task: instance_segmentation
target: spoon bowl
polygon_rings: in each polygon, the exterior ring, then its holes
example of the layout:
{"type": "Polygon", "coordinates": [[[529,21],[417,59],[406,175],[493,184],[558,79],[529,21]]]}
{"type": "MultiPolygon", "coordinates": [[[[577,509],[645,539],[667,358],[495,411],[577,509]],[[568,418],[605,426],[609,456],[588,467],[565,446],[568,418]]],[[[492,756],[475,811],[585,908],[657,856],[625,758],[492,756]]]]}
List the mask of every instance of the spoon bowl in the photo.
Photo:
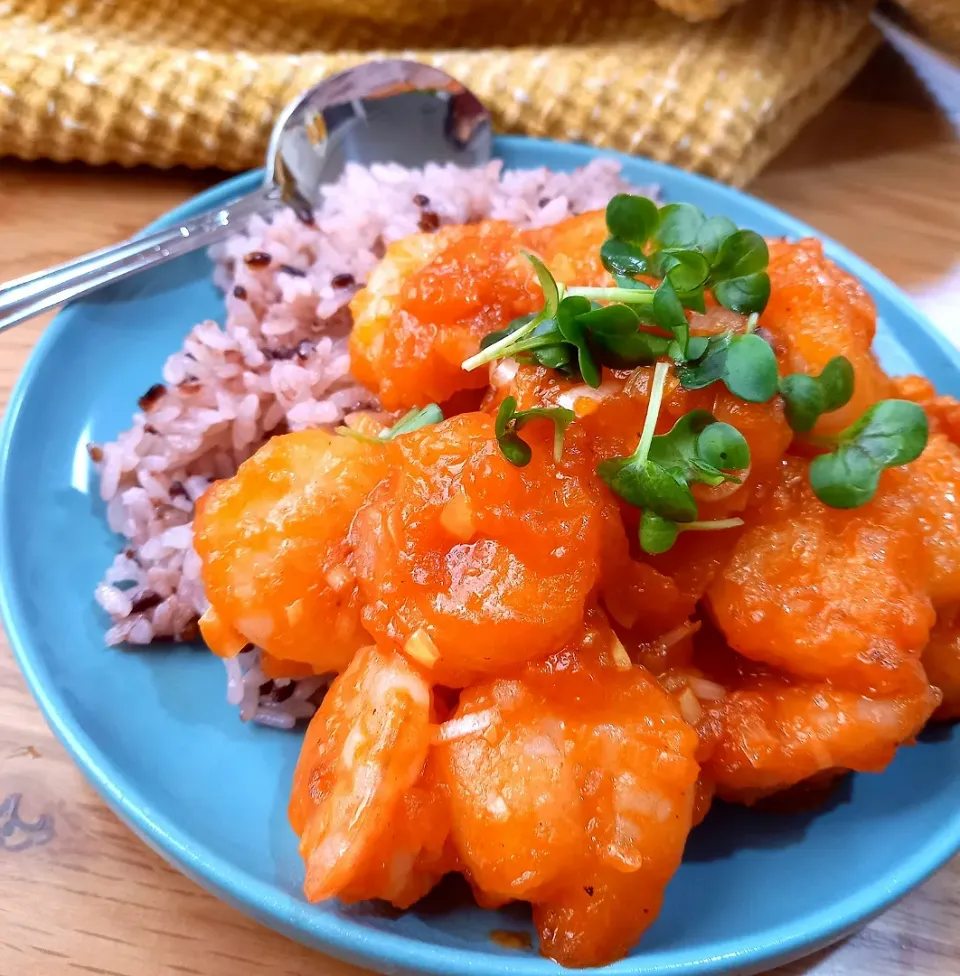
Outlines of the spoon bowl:
{"type": "Polygon", "coordinates": [[[408,168],[421,167],[427,163],[452,163],[467,168],[481,165],[492,157],[492,132],[489,113],[475,95],[442,70],[412,61],[392,60],[360,65],[330,77],[289,103],[276,122],[269,146],[263,187],[270,196],[278,192],[282,201],[304,217],[312,212],[322,186],[337,180],[348,162],[364,164],[394,162],[408,168]]]}
{"type": "Polygon", "coordinates": [[[408,167],[450,163],[465,167],[480,166],[492,157],[492,132],[489,114],[478,98],[456,80],[438,68],[406,60],[385,60],[364,63],[327,78],[295,98],[278,117],[269,143],[264,181],[257,190],[170,228],[97,251],[73,261],[19,278],[0,286],[0,331],[105,285],[220,240],[243,225],[252,215],[269,213],[284,204],[292,207],[302,220],[310,222],[323,185],[335,181],[348,163],[396,162],[408,167]]]}

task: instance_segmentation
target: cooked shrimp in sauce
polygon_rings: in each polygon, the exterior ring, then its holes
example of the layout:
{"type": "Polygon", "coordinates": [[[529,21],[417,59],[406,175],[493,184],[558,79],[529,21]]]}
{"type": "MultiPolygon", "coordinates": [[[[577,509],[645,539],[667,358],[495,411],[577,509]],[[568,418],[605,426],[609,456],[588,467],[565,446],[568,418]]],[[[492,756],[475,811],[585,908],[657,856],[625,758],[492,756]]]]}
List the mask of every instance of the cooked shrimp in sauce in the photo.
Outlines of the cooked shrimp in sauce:
{"type": "Polygon", "coordinates": [[[677,868],[693,815],[697,775],[696,736],[652,675],[622,659],[623,649],[602,618],[594,618],[582,640],[541,662],[529,664],[516,675],[473,687],[462,694],[454,722],[477,718],[477,730],[441,747],[441,767],[450,791],[454,843],[472,886],[498,902],[519,898],[531,901],[544,952],[565,966],[600,965],[620,956],[635,942],[659,911],[665,886],[677,868]]]}
{"type": "Polygon", "coordinates": [[[735,267],[707,237],[664,244],[682,231],[649,201],[617,197],[611,207],[531,230],[494,219],[395,240],[352,303],[351,369],[386,411],[334,431],[312,430],[275,436],[199,502],[194,536],[209,607],[200,626],[211,649],[227,658],[253,646],[266,684],[282,689],[308,675],[338,673],[305,733],[289,803],[310,901],[382,899],[407,909],[450,872],[461,872],[484,908],[529,901],[543,954],[568,967],[601,966],[628,953],[656,918],[688,837],[715,801],[778,806],[820,802],[840,777],[881,772],[931,719],[960,719],[960,405],[919,377],[888,378],[872,351],[877,315],[867,291],[810,240],[792,243],[739,234],[735,267]]]}
{"type": "Polygon", "coordinates": [[[314,429],[273,437],[230,478],[215,484],[199,501],[195,525],[195,546],[202,560],[205,591],[211,605],[200,624],[209,646],[221,656],[234,656],[248,644],[257,645],[273,657],[307,665],[317,674],[343,669],[357,649],[369,640],[361,621],[357,583],[348,557],[347,534],[355,513],[388,470],[385,447],[314,429]]]}
{"type": "Polygon", "coordinates": [[[586,599],[596,580],[600,530],[598,517],[600,489],[588,476],[590,469],[573,437],[561,463],[554,460],[547,423],[539,422],[524,432],[535,448],[530,463],[520,468],[508,462],[498,447],[491,415],[467,413],[396,439],[397,459],[389,478],[378,487],[358,513],[350,535],[364,604],[363,623],[380,644],[397,648],[426,668],[435,683],[460,686],[477,676],[494,673],[547,653],[576,636],[582,625],[586,599]]]}

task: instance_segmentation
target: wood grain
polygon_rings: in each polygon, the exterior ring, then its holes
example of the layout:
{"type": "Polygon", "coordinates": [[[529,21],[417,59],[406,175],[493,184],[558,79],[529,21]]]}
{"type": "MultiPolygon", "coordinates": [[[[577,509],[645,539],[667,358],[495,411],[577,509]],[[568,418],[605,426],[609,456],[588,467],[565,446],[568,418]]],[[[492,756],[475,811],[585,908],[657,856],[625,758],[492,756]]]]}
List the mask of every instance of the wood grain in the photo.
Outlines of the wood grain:
{"type": "MultiPolygon", "coordinates": [[[[11,820],[9,803],[0,813],[0,976],[56,976],[92,974],[115,976],[258,976],[265,971],[280,976],[347,976],[361,972],[286,941],[210,897],[155,856],[107,811],[53,738],[32,701],[5,645],[0,648],[0,799],[20,795],[19,817],[28,825],[46,817],[28,840],[22,831],[7,836],[2,827],[11,820]]],[[[919,298],[945,329],[960,320],[960,152],[953,130],[893,56],[883,52],[845,96],[825,112],[751,189],[850,246],[919,298]]],[[[128,171],[2,162],[0,170],[0,281],[118,240],[219,177],[211,173],[128,171]]],[[[960,973],[960,862],[954,862],[897,906],[840,945],[780,971],[779,976],[900,976],[955,976],[960,973]]],[[[0,336],[0,404],[5,404],[11,386],[45,323],[33,322],[0,336]]]]}

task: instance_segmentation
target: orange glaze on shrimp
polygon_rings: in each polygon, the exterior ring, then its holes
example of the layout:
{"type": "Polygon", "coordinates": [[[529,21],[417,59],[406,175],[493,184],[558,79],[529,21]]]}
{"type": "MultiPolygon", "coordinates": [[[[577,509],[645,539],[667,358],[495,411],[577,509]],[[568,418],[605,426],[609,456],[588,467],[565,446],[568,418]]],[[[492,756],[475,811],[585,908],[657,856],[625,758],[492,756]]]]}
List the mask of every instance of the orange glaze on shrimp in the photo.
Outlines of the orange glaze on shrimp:
{"type": "Polygon", "coordinates": [[[714,629],[707,625],[695,638],[694,672],[702,677],[688,678],[691,691],[700,693],[700,713],[696,725],[701,741],[700,759],[704,777],[716,786],[717,795],[725,800],[750,804],[807,782],[818,783],[849,771],[880,772],[889,764],[900,745],[910,742],[928,720],[940,701],[940,692],[922,679],[911,689],[894,697],[866,696],[819,681],[806,680],[779,673],[734,654],[714,629]],[[703,677],[707,677],[707,691],[703,690],[703,677]]]}
{"type": "Polygon", "coordinates": [[[345,672],[335,680],[308,729],[296,769],[289,808],[290,823],[300,838],[300,851],[306,866],[305,894],[313,902],[336,896],[348,902],[382,897],[402,909],[419,899],[453,866],[447,841],[449,820],[445,789],[429,759],[433,714],[430,688],[422,676],[399,654],[368,647],[358,652],[345,672]]]}
{"type": "Polygon", "coordinates": [[[460,687],[476,676],[496,672],[550,652],[580,632],[586,599],[596,580],[600,539],[598,487],[584,474],[585,452],[576,433],[569,432],[560,464],[553,459],[553,426],[544,420],[523,429],[532,449],[532,461],[521,468],[506,461],[495,439],[493,418],[486,413],[467,413],[396,439],[397,459],[389,480],[377,489],[357,516],[350,534],[365,607],[363,621],[378,642],[402,649],[428,668],[433,682],[460,687]]]}
{"type": "Polygon", "coordinates": [[[871,348],[876,326],[876,311],[870,296],[861,284],[824,255],[822,244],[813,238],[794,243],[778,240],[769,243],[770,256],[768,270],[771,282],[770,300],[760,319],[760,326],[770,337],[783,373],[819,373],[831,358],[842,354],[849,359],[855,371],[853,397],[842,409],[822,415],[814,430],[819,434],[838,431],[848,426],[875,402],[890,395],[890,381],[877,362],[871,348]]]}
{"type": "Polygon", "coordinates": [[[319,674],[344,668],[357,648],[370,641],[360,621],[360,605],[346,539],[351,520],[373,487],[389,473],[385,448],[314,429],[273,437],[230,478],[216,483],[199,499],[195,523],[195,547],[202,560],[202,575],[210,608],[201,620],[201,629],[212,651],[230,657],[252,642],[273,658],[305,665],[319,674]]]}
{"type": "Polygon", "coordinates": [[[542,305],[543,298],[531,265],[522,257],[520,232],[505,222],[486,221],[473,225],[445,227],[432,234],[415,234],[390,245],[383,260],[351,303],[354,326],[349,339],[351,369],[356,378],[378,394],[384,407],[393,410],[445,401],[461,391],[479,389],[487,384],[487,370],[463,371],[460,364],[476,352],[483,337],[542,305]]]}
{"type": "Polygon", "coordinates": [[[934,717],[939,720],[960,719],[960,603],[942,608],[938,616],[937,622],[931,633],[929,642],[922,655],[922,662],[931,683],[942,691],[943,700],[934,717]]]}
{"type": "Polygon", "coordinates": [[[481,715],[488,726],[440,747],[441,770],[449,787],[454,843],[474,888],[498,902],[519,897],[532,902],[543,953],[566,966],[602,965],[623,955],[658,915],[666,884],[678,866],[693,815],[698,767],[694,759],[696,736],[650,674],[623,661],[608,625],[595,616],[584,640],[518,673],[464,691],[454,720],[481,715]]]}
{"type": "Polygon", "coordinates": [[[604,211],[592,211],[546,227],[522,232],[521,236],[524,246],[538,254],[557,280],[568,285],[593,286],[613,286],[613,279],[604,268],[600,259],[600,248],[609,235],[604,211]]]}
{"type": "Polygon", "coordinates": [[[816,498],[808,481],[806,460],[791,457],[784,462],[766,500],[748,514],[749,522],[722,572],[707,591],[711,613],[733,648],[746,656],[809,679],[827,679],[855,691],[887,694],[914,688],[923,680],[919,659],[935,615],[917,569],[928,564],[923,535],[916,531],[917,505],[909,502],[910,467],[885,471],[875,500],[855,510],[830,509],[816,498]]]}
{"type": "Polygon", "coordinates": [[[960,446],[960,401],[951,396],[938,394],[931,382],[924,377],[910,375],[892,378],[892,395],[898,398],[910,400],[922,406],[927,414],[930,424],[931,432],[942,432],[956,445],[960,446]]]}

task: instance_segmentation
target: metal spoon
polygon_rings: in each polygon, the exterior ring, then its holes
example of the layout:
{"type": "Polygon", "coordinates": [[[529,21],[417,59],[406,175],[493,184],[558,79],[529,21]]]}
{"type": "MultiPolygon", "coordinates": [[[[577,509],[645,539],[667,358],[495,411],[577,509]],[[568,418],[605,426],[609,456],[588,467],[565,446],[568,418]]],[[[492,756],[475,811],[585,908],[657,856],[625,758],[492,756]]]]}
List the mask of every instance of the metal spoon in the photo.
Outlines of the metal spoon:
{"type": "Polygon", "coordinates": [[[442,70],[411,61],[387,60],[363,64],[329,77],[292,101],[281,113],[273,130],[268,150],[263,185],[255,191],[176,226],[91,253],[73,261],[0,285],[0,331],[53,307],[137,272],[206,246],[241,228],[250,215],[268,213],[286,203],[304,220],[310,222],[323,185],[335,181],[349,161],[361,163],[394,162],[410,167],[449,162],[466,167],[481,165],[492,156],[492,132],[488,112],[476,96],[442,70]]]}

